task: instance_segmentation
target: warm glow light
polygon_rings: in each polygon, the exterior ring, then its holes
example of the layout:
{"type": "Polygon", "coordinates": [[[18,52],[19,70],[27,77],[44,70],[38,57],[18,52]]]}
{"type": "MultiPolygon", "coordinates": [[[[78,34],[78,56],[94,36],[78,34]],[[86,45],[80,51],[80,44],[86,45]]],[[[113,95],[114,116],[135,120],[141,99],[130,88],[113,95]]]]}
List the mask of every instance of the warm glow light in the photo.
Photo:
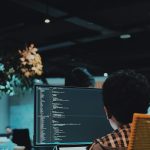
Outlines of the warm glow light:
{"type": "Polygon", "coordinates": [[[50,19],[45,19],[44,22],[46,23],[50,23],[50,19]]]}

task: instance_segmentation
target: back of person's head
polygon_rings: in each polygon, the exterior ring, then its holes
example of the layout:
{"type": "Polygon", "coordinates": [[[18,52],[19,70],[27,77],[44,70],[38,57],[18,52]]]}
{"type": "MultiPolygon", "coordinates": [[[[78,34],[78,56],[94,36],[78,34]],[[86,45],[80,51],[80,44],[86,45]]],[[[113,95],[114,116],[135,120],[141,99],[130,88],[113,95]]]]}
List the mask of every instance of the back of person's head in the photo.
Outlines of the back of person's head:
{"type": "Polygon", "coordinates": [[[6,126],[5,129],[7,134],[8,134],[12,133],[12,129],[11,126],[6,126]]]}
{"type": "Polygon", "coordinates": [[[95,86],[95,82],[94,78],[89,72],[86,68],[81,67],[77,67],[75,68],[71,71],[72,72],[68,74],[65,79],[65,86],[69,86],[82,87],[93,87],[95,86]]]}
{"type": "Polygon", "coordinates": [[[148,105],[149,107],[150,97],[150,90],[148,81],[145,76],[132,70],[121,70],[109,76],[104,83],[103,88],[103,96],[104,104],[108,112],[108,117],[113,115],[116,119],[119,122],[124,124],[133,122],[132,121],[132,118],[134,113],[147,113],[148,105]]]}

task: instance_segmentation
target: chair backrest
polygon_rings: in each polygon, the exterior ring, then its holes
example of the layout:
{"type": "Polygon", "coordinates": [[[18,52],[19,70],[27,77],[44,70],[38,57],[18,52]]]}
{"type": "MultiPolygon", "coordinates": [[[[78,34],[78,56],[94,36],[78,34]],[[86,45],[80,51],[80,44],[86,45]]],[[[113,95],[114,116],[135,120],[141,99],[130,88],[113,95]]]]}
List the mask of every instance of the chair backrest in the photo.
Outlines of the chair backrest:
{"type": "Polygon", "coordinates": [[[20,146],[24,146],[27,148],[25,149],[30,149],[31,147],[31,143],[29,135],[29,130],[27,129],[14,129],[13,132],[13,136],[12,141],[15,143],[20,146]]]}
{"type": "Polygon", "coordinates": [[[150,150],[150,115],[144,114],[139,114],[135,113],[133,117],[133,121],[132,124],[130,137],[129,142],[128,150],[150,150]]]}

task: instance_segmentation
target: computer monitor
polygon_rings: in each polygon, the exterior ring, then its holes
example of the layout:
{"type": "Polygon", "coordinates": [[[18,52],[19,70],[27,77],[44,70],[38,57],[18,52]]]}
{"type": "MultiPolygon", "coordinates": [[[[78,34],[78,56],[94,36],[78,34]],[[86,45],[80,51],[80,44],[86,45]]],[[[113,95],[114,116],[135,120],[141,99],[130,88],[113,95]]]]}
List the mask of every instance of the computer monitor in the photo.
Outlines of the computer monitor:
{"type": "Polygon", "coordinates": [[[109,132],[110,132],[111,128],[105,115],[103,107],[102,96],[102,90],[94,88],[82,88],[64,87],[44,85],[35,85],[35,98],[34,121],[34,142],[35,146],[57,145],[68,144],[88,144],[92,142],[95,138],[103,136],[109,132]]]}

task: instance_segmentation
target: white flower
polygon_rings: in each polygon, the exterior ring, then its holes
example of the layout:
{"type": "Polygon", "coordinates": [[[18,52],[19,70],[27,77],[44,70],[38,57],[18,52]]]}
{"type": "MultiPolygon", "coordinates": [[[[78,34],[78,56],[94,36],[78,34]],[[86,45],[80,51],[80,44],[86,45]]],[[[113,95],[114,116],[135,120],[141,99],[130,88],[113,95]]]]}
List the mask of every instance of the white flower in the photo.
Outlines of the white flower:
{"type": "Polygon", "coordinates": [[[1,85],[0,86],[1,91],[3,89],[5,89],[5,86],[1,85]]]}
{"type": "Polygon", "coordinates": [[[5,71],[4,64],[0,63],[0,71],[4,71],[4,69],[5,71]]]}
{"type": "Polygon", "coordinates": [[[6,93],[6,94],[10,94],[11,91],[9,89],[6,93]]]}
{"type": "Polygon", "coordinates": [[[24,75],[28,78],[30,76],[30,72],[25,72],[24,75]]]}
{"type": "Polygon", "coordinates": [[[32,48],[30,51],[31,53],[36,54],[37,50],[37,48],[32,48]]]}
{"type": "Polygon", "coordinates": [[[8,88],[8,90],[11,86],[9,81],[6,81],[6,88],[8,88]]]}
{"type": "Polygon", "coordinates": [[[26,59],[31,60],[35,59],[34,58],[34,55],[30,54],[28,54],[26,58],[26,59]]]}
{"type": "Polygon", "coordinates": [[[9,93],[9,96],[11,96],[15,95],[15,92],[13,91],[9,93]]]}
{"type": "Polygon", "coordinates": [[[25,61],[25,58],[23,57],[20,58],[21,61],[25,61]]]}
{"type": "Polygon", "coordinates": [[[36,75],[41,75],[43,71],[42,68],[43,70],[42,60],[41,62],[41,57],[38,53],[37,55],[37,48],[34,47],[34,44],[32,44],[28,47],[26,47],[26,49],[22,51],[19,51],[20,55],[21,55],[20,62],[21,60],[20,64],[21,62],[20,67],[22,69],[20,69],[24,76],[28,78],[29,77],[36,75]]]}

